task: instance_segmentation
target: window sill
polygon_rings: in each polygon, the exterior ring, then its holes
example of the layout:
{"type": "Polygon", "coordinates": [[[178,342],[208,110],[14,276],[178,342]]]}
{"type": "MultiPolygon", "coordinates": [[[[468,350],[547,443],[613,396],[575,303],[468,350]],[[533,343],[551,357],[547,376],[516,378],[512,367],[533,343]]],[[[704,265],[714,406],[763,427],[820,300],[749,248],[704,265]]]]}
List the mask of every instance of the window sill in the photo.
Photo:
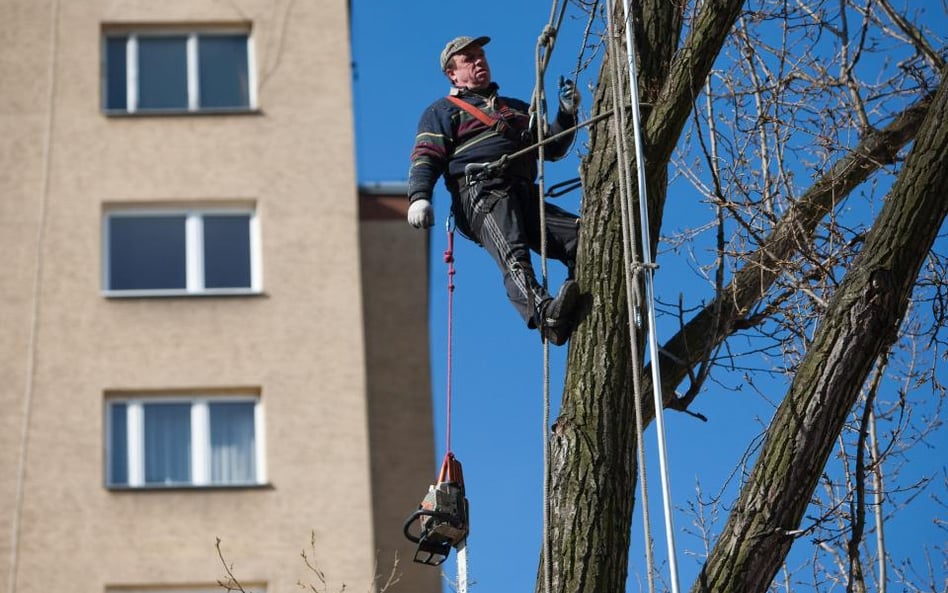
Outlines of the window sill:
{"type": "Polygon", "coordinates": [[[119,300],[125,299],[162,298],[196,298],[219,297],[262,297],[267,295],[262,290],[250,289],[218,289],[199,292],[189,292],[182,290],[124,290],[120,291],[106,290],[101,293],[104,298],[119,300]]]}
{"type": "Polygon", "coordinates": [[[265,114],[260,108],[236,108],[234,109],[218,109],[196,110],[192,111],[173,109],[165,109],[146,110],[131,112],[120,110],[102,110],[103,115],[109,118],[133,118],[166,117],[225,116],[257,116],[265,114]]]}
{"type": "Polygon", "coordinates": [[[141,492],[182,492],[197,491],[201,492],[214,491],[237,491],[260,490],[272,490],[276,488],[270,483],[262,484],[245,484],[223,485],[196,485],[178,484],[166,486],[160,485],[133,486],[115,485],[105,485],[105,490],[116,493],[141,492]]]}

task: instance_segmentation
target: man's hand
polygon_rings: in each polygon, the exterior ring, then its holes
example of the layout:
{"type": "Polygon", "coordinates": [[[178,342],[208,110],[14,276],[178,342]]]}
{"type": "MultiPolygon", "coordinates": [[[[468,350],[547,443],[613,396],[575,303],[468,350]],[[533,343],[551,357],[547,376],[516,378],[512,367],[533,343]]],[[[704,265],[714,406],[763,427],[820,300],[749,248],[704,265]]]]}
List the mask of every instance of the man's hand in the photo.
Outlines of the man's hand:
{"type": "Polygon", "coordinates": [[[412,226],[419,229],[432,227],[434,223],[434,213],[431,202],[427,199],[422,198],[414,201],[410,204],[407,214],[408,223],[412,226]]]}
{"type": "Polygon", "coordinates": [[[581,98],[573,80],[560,76],[559,79],[559,105],[562,112],[572,115],[576,114],[580,104],[581,98]]]}

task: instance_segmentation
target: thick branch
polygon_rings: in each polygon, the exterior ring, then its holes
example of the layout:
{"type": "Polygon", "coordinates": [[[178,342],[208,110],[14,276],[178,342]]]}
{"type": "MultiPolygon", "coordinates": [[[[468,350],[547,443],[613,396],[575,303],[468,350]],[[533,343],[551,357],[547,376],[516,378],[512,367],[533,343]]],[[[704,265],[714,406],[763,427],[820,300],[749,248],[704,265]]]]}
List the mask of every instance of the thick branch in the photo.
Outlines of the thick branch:
{"type": "Polygon", "coordinates": [[[790,548],[823,467],[875,360],[889,349],[905,311],[919,271],[948,213],[948,200],[944,200],[944,188],[948,182],[948,83],[943,80],[902,170],[866,240],[866,244],[831,301],[827,313],[771,425],[766,442],[734,508],[692,591],[696,593],[753,593],[766,591],[790,548]]]}
{"type": "Polygon", "coordinates": [[[647,162],[650,169],[663,168],[668,162],[693,108],[694,101],[698,96],[725,41],[730,34],[744,4],[744,0],[713,0],[703,3],[699,12],[682,47],[671,64],[666,81],[645,123],[645,136],[649,145],[647,162]]]}
{"type": "Polygon", "coordinates": [[[900,149],[913,139],[932,103],[932,94],[900,113],[885,129],[871,132],[864,137],[860,144],[814,184],[785,214],[759,248],[748,256],[746,265],[737,272],[728,286],[664,345],[663,350],[669,355],[662,358],[661,373],[665,402],[673,401],[674,389],[688,376],[689,369],[707,358],[714,349],[735,330],[735,326],[758,303],[780,274],[784,265],[809,245],[818,223],[850,192],[880,168],[893,162],[900,149]]]}

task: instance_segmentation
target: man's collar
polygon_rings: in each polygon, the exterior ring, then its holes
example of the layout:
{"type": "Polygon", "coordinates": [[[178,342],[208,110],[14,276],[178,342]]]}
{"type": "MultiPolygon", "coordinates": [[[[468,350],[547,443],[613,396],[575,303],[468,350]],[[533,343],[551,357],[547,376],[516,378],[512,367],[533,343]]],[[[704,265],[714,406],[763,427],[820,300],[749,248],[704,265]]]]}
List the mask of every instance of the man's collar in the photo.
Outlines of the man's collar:
{"type": "Polygon", "coordinates": [[[488,86],[482,89],[472,89],[456,87],[452,86],[449,94],[453,96],[459,96],[466,93],[475,94],[483,97],[487,97],[496,94],[499,89],[499,85],[492,81],[488,86]]]}

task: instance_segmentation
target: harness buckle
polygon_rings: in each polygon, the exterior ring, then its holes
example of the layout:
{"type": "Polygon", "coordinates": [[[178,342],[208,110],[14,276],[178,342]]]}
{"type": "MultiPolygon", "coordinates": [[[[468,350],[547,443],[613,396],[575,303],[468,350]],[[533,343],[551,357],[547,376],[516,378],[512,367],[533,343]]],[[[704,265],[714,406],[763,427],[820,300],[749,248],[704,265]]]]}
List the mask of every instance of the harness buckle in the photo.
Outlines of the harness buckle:
{"type": "Polygon", "coordinates": [[[505,154],[495,161],[483,163],[469,163],[465,165],[464,172],[465,178],[467,185],[472,185],[477,182],[493,178],[497,178],[502,176],[508,164],[508,155],[505,154]]]}

